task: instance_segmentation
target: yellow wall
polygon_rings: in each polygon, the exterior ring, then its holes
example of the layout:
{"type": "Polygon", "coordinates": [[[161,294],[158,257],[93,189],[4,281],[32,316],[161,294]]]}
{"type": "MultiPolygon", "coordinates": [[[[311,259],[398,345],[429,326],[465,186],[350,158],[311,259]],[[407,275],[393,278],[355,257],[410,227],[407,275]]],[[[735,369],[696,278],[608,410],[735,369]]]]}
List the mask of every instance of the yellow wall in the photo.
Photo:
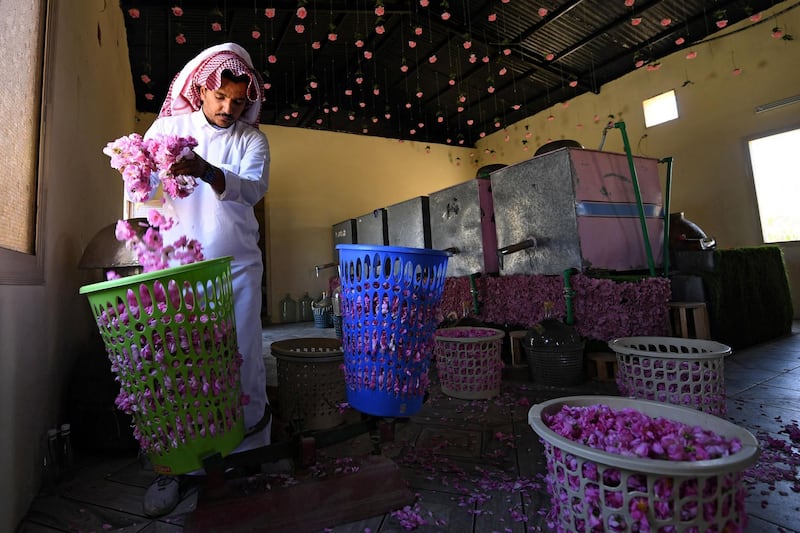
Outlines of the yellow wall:
{"type": "MultiPolygon", "coordinates": [[[[771,29],[778,24],[790,32],[800,26],[800,9],[793,9],[775,18],[768,16],[787,8],[792,2],[784,2],[764,15],[762,24],[743,23],[729,28],[727,36],[672,55],[661,61],[661,68],[652,72],[642,68],[601,88],[600,94],[587,94],[570,100],[566,108],[560,101],[549,109],[480,140],[477,152],[481,158],[494,157],[490,162],[514,163],[529,158],[537,147],[551,139],[575,139],[591,150],[599,148],[604,125],[609,121],[624,121],[633,154],[657,158],[673,157],[673,181],[670,212],[683,211],[688,219],[696,223],[723,248],[762,245],[756,200],[749,165],[746,142],[748,138],[782,128],[800,127],[800,103],[761,114],[753,113],[756,106],[800,94],[800,43],[771,38],[771,29]],[[641,101],[671,89],[676,90],[680,119],[645,129],[641,101]],[[689,60],[685,57],[688,50],[697,51],[697,58],[689,60]],[[528,152],[521,142],[529,130],[528,152]],[[743,69],[739,76],[733,74],[733,68],[743,69]]],[[[795,316],[800,317],[800,244],[783,244],[793,297],[795,316]]],[[[608,132],[604,151],[625,152],[620,131],[615,129],[608,132]]],[[[662,183],[667,169],[662,165],[662,183]]]]}
{"type": "MultiPolygon", "coordinates": [[[[334,224],[369,213],[374,210],[419,196],[423,196],[473,178],[477,170],[475,149],[363,136],[297,128],[261,125],[262,130],[268,136],[271,154],[270,185],[265,204],[267,231],[266,261],[268,276],[267,285],[272,323],[280,322],[279,302],[288,293],[297,301],[305,292],[317,299],[328,287],[328,278],[336,273],[335,269],[322,270],[318,279],[314,267],[334,261],[332,228],[334,224]]],[[[156,117],[152,114],[140,114],[139,128],[143,131],[156,117]]]]}

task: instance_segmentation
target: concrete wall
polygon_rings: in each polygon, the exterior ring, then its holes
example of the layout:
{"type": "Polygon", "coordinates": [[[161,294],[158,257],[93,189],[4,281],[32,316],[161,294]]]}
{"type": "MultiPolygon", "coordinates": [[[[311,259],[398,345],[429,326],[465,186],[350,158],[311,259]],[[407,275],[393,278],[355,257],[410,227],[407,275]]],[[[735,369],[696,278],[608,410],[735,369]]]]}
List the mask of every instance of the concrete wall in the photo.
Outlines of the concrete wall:
{"type": "Polygon", "coordinates": [[[107,0],[63,1],[51,1],[51,47],[45,116],[47,122],[41,185],[44,189],[42,240],[44,283],[35,285],[0,285],[0,428],[0,495],[0,531],[14,531],[39,487],[45,429],[63,421],[63,396],[70,367],[90,335],[97,335],[85,298],[77,293],[88,274],[76,268],[83,249],[98,229],[122,214],[121,181],[101,151],[106,142],[135,127],[134,98],[122,12],[107,0]]]}

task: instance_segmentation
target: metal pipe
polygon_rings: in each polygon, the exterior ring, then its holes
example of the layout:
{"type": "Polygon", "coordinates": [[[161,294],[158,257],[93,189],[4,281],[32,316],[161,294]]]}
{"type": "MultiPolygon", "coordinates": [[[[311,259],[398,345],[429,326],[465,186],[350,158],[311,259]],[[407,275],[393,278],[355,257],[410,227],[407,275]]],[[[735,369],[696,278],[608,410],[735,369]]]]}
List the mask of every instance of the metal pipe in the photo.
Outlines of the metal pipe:
{"type": "Polygon", "coordinates": [[[525,240],[518,243],[506,246],[498,249],[498,257],[500,268],[504,267],[503,266],[503,257],[507,255],[531,248],[536,248],[537,242],[534,237],[530,237],[525,240]]]}
{"type": "Polygon", "coordinates": [[[331,263],[327,263],[320,265],[315,265],[315,273],[317,278],[319,277],[320,273],[320,271],[328,268],[337,267],[339,263],[333,262],[329,262],[331,263]]]}
{"type": "Polygon", "coordinates": [[[573,304],[573,300],[575,293],[574,289],[572,288],[570,279],[572,274],[576,272],[575,268],[570,268],[563,271],[565,303],[566,309],[566,314],[565,323],[572,326],[574,323],[573,304]]]}
{"type": "Polygon", "coordinates": [[[669,275],[670,261],[669,238],[670,240],[670,205],[672,181],[672,172],[673,160],[672,155],[659,160],[659,163],[666,163],[667,167],[666,174],[665,195],[664,202],[664,221],[663,264],[663,274],[666,278],[669,275]]]}
{"type": "Polygon", "coordinates": [[[648,232],[646,222],[636,171],[624,122],[618,122],[614,124],[615,128],[620,129],[622,136],[625,150],[630,168],[632,181],[638,210],[640,222],[643,234],[643,239],[649,267],[650,275],[655,277],[655,268],[651,246],[648,232]]]}

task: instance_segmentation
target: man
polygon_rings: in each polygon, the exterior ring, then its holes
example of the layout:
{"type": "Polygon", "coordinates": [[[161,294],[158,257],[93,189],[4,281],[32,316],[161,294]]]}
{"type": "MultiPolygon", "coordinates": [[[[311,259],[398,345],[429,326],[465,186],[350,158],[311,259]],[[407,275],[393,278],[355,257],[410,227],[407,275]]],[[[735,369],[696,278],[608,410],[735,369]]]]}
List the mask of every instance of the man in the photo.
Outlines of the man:
{"type": "MultiPolygon", "coordinates": [[[[192,175],[202,180],[192,194],[182,199],[167,199],[164,210],[178,222],[164,237],[171,242],[181,235],[196,239],[202,244],[206,260],[231,255],[233,295],[238,347],[244,361],[241,370],[242,393],[250,400],[244,407],[246,437],[233,453],[270,444],[271,427],[266,389],[266,375],[262,355],[261,297],[262,253],[258,246],[258,224],[252,208],[267,193],[270,156],[267,138],[258,128],[264,86],[247,52],[239,45],[227,43],[209,48],[190,61],[174,79],[158,117],[147,132],[145,138],[160,134],[191,136],[198,141],[194,157],[176,162],[171,168],[174,175],[192,175]]],[[[148,489],[143,502],[145,515],[159,516],[170,512],[181,498],[180,478],[172,476],[159,476],[148,489]]]]}

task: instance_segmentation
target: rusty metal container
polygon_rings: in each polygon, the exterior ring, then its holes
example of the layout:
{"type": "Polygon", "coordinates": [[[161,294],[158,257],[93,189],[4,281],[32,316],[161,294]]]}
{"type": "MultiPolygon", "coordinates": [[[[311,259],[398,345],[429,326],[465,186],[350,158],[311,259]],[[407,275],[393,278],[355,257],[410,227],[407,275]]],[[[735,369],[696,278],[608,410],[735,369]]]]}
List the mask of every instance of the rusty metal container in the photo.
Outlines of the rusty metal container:
{"type": "Polygon", "coordinates": [[[356,232],[358,239],[358,244],[384,245],[388,245],[388,235],[387,212],[385,208],[378,208],[369,213],[363,215],[356,218],[356,232]]]}
{"type": "Polygon", "coordinates": [[[431,228],[429,206],[429,198],[425,196],[421,196],[386,207],[388,234],[388,245],[393,246],[416,248],[431,248],[431,228]]]}
{"type": "Polygon", "coordinates": [[[448,263],[447,275],[451,277],[467,276],[476,273],[498,273],[497,241],[492,193],[490,180],[485,178],[476,178],[466,182],[429,194],[430,207],[432,248],[442,250],[449,250],[453,253],[448,263]]]}
{"type": "MultiPolygon", "coordinates": [[[[647,270],[649,264],[627,155],[574,148],[562,148],[501,169],[491,174],[496,226],[500,274],[560,274],[567,268],[619,271],[647,270]]],[[[662,208],[662,195],[658,173],[658,161],[651,158],[633,157],[640,191],[653,262],[656,266],[662,263],[664,222],[662,208]]]]}

